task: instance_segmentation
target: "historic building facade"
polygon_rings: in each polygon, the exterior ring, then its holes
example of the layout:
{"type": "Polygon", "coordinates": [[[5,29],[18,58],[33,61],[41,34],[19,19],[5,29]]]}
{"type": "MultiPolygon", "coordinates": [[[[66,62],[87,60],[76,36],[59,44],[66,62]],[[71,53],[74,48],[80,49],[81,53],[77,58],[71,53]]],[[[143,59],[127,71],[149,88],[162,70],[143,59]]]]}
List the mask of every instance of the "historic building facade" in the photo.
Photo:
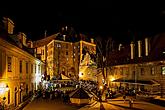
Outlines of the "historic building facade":
{"type": "Polygon", "coordinates": [[[20,33],[16,35],[13,34],[14,23],[8,18],[4,18],[3,20],[5,27],[1,28],[0,39],[0,99],[1,104],[4,100],[6,105],[15,106],[15,107],[22,102],[33,93],[34,90],[37,90],[40,84],[41,80],[41,76],[44,72],[44,63],[40,60],[34,57],[34,52],[32,47],[33,45],[32,41],[27,41],[26,36],[24,33],[20,33]]]}
{"type": "Polygon", "coordinates": [[[109,62],[110,62],[108,67],[107,68],[107,74],[108,74],[107,78],[107,82],[109,87],[115,89],[121,88],[126,89],[135,89],[138,91],[144,91],[150,93],[161,93],[162,96],[164,96],[165,90],[165,85],[164,74],[165,66],[164,45],[165,37],[164,39],[165,34],[161,33],[156,36],[137,41],[137,43],[135,42],[131,42],[130,45],[124,46],[123,49],[115,51],[111,54],[109,62]]]}
{"type": "MultiPolygon", "coordinates": [[[[80,62],[81,64],[84,59],[84,57],[86,54],[87,53],[91,55],[93,59],[92,59],[94,63],[94,57],[93,57],[96,53],[96,46],[93,39],[90,40],[92,41],[85,41],[81,39],[77,40],[75,37],[76,40],[71,40],[69,39],[74,39],[73,37],[68,35],[64,35],[64,33],[58,33],[53,35],[45,37],[45,38],[34,42],[34,47],[35,47],[37,51],[36,53],[41,55],[41,58],[43,58],[43,61],[46,61],[47,75],[48,76],[49,76],[51,80],[53,78],[58,79],[62,76],[59,74],[63,74],[71,78],[73,78],[75,79],[79,77],[79,72],[81,72],[82,65],[81,67],[80,66],[80,62]]],[[[86,61],[86,65],[83,65],[84,66],[83,68],[89,64],[90,62],[88,57],[88,60],[86,61]]],[[[85,79],[85,72],[83,75],[85,79]]]]}

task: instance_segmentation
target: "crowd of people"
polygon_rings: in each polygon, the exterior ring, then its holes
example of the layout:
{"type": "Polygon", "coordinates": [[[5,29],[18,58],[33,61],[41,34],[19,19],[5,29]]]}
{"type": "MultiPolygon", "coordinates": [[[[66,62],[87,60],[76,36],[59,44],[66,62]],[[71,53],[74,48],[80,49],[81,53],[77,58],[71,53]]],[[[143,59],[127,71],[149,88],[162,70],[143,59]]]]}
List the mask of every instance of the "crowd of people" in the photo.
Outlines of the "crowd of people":
{"type": "Polygon", "coordinates": [[[43,90],[36,90],[35,92],[35,96],[37,99],[40,98],[52,100],[54,99],[58,99],[63,100],[64,103],[70,103],[70,101],[69,94],[73,91],[65,91],[57,90],[53,91],[43,90]]]}

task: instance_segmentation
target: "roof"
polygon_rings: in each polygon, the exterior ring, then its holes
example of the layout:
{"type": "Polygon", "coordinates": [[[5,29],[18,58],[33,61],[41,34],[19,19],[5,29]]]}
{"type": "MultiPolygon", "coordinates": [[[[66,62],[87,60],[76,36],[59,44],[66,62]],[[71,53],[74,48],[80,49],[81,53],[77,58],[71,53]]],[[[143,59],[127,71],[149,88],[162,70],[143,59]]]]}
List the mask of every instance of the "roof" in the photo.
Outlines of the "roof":
{"type": "Polygon", "coordinates": [[[54,34],[50,36],[44,38],[40,40],[34,41],[34,47],[39,47],[43,46],[47,44],[57,37],[59,33],[55,34],[54,34]]]}
{"type": "Polygon", "coordinates": [[[90,97],[86,91],[82,88],[79,88],[72,93],[71,94],[70,98],[77,98],[82,99],[86,99],[90,98],[90,97]]]}
{"type": "Polygon", "coordinates": [[[153,80],[136,80],[136,81],[132,79],[122,78],[118,78],[120,79],[117,79],[111,82],[116,82],[129,83],[133,84],[146,85],[157,85],[155,84],[159,85],[159,83],[157,81],[153,80]]]}

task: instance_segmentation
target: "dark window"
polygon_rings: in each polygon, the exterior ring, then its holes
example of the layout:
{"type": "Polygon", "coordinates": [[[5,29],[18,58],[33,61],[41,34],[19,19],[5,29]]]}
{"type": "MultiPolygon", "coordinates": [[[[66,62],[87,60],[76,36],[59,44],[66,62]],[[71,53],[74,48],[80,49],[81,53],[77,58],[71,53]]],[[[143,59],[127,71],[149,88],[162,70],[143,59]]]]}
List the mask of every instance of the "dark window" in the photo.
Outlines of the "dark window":
{"type": "Polygon", "coordinates": [[[44,56],[44,50],[42,50],[43,54],[44,56]]]}
{"type": "Polygon", "coordinates": [[[26,84],[26,94],[28,94],[28,84],[26,84]]]}
{"type": "Polygon", "coordinates": [[[8,104],[10,104],[10,90],[8,90],[8,104]]]}
{"type": "Polygon", "coordinates": [[[68,52],[66,52],[66,55],[68,55],[68,52]]]}
{"type": "Polygon", "coordinates": [[[135,81],[136,78],[136,75],[134,70],[132,73],[132,77],[135,81]]]}
{"type": "Polygon", "coordinates": [[[28,62],[26,62],[26,72],[28,75],[28,62]]]}
{"type": "Polygon", "coordinates": [[[12,58],[11,57],[7,57],[8,67],[8,72],[12,72],[12,64],[11,66],[12,62],[12,58]]]}
{"type": "Polygon", "coordinates": [[[66,49],[68,49],[68,44],[66,44],[66,49]]]}
{"type": "Polygon", "coordinates": [[[20,61],[20,73],[22,73],[22,61],[20,61]]]}
{"type": "Polygon", "coordinates": [[[31,64],[31,73],[33,73],[33,64],[31,64]]]}
{"type": "Polygon", "coordinates": [[[36,72],[36,67],[37,65],[35,63],[35,74],[36,72]]]}
{"type": "Polygon", "coordinates": [[[141,75],[144,75],[144,68],[141,68],[141,75]]]}

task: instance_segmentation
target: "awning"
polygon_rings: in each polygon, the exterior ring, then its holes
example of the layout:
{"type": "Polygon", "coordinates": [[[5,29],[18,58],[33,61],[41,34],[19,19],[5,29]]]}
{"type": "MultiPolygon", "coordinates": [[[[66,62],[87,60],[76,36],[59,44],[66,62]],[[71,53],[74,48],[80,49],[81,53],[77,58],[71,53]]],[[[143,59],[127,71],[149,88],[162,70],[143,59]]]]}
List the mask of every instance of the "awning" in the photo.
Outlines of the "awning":
{"type": "Polygon", "coordinates": [[[117,79],[111,82],[115,82],[128,83],[133,84],[146,85],[154,85],[152,86],[156,85],[160,85],[157,81],[153,80],[136,80],[123,78],[118,78],[120,79],[117,79]]]}

